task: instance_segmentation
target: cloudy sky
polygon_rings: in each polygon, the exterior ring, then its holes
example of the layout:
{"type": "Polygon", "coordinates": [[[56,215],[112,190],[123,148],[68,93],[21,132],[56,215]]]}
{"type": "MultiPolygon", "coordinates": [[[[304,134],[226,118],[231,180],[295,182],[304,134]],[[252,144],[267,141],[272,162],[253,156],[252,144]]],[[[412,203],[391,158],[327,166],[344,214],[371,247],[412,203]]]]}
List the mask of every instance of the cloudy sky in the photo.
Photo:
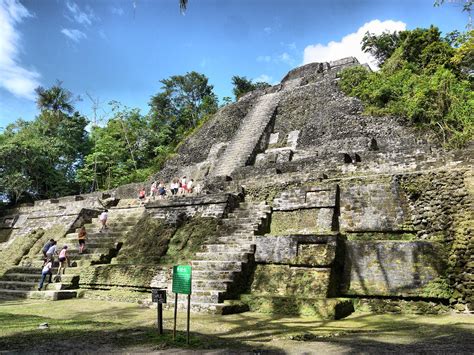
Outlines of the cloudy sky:
{"type": "Polygon", "coordinates": [[[206,75],[219,97],[232,96],[231,78],[234,74],[275,84],[292,68],[309,62],[332,60],[354,55],[362,62],[370,62],[370,58],[360,51],[360,39],[366,31],[380,33],[386,30],[399,30],[436,25],[444,32],[463,29],[468,19],[458,6],[450,4],[435,8],[432,0],[326,0],[189,0],[188,10],[184,15],[180,13],[177,0],[0,0],[0,128],[19,118],[32,120],[37,113],[34,90],[39,85],[47,87],[60,80],[66,88],[83,98],[75,104],[81,113],[91,115],[91,103],[87,94],[100,101],[102,115],[108,114],[107,101],[117,100],[131,107],[140,107],[145,114],[150,96],[159,91],[161,79],[195,70],[206,75]]]}

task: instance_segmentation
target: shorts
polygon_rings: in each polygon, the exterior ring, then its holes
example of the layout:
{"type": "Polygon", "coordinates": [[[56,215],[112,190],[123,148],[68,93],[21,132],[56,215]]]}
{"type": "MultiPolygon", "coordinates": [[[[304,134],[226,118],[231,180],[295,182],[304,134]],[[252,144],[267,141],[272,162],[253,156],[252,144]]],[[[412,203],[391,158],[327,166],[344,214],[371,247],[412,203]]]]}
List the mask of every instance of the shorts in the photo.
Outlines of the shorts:
{"type": "Polygon", "coordinates": [[[78,239],[79,245],[85,245],[85,240],[81,239],[79,241],[78,239]]]}
{"type": "Polygon", "coordinates": [[[64,262],[66,259],[66,257],[60,257],[59,260],[60,262],[64,262]]]}

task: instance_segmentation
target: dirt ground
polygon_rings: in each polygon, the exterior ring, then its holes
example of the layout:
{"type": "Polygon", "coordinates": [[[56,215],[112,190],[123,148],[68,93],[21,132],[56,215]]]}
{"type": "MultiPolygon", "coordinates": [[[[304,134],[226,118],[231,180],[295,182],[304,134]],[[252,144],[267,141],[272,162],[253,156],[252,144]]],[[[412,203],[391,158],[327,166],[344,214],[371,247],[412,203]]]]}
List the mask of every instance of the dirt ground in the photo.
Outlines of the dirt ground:
{"type": "Polygon", "coordinates": [[[175,341],[172,336],[173,316],[171,311],[164,311],[165,335],[159,335],[156,328],[156,309],[144,308],[137,304],[81,299],[54,302],[36,301],[4,301],[0,303],[0,353],[7,353],[151,353],[262,354],[326,354],[395,353],[474,354],[474,319],[473,315],[453,314],[431,316],[421,315],[378,315],[356,312],[349,317],[338,321],[323,321],[313,317],[294,317],[248,313],[223,316],[192,314],[190,344],[186,344],[186,317],[184,311],[178,314],[178,335],[175,341]],[[40,324],[48,323],[47,329],[39,329],[40,324]]]}

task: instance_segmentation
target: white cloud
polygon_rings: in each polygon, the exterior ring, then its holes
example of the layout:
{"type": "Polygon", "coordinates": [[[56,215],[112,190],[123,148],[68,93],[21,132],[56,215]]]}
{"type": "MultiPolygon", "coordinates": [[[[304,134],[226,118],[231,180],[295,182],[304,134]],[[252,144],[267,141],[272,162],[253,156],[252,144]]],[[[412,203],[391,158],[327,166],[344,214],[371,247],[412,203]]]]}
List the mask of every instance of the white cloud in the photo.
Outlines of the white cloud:
{"type": "Polygon", "coordinates": [[[391,20],[383,21],[377,19],[366,23],[355,32],[345,36],[338,42],[332,41],[325,45],[319,43],[314,45],[307,46],[304,50],[304,57],[303,64],[314,62],[323,62],[340,59],[345,57],[354,56],[362,63],[367,63],[374,69],[377,67],[374,59],[370,54],[362,52],[361,47],[361,42],[364,35],[367,31],[376,34],[380,34],[386,31],[392,32],[395,31],[401,31],[406,29],[406,25],[404,22],[391,20]]]}
{"type": "Polygon", "coordinates": [[[0,87],[2,87],[16,96],[34,100],[34,90],[39,84],[40,74],[36,71],[27,69],[21,66],[18,59],[18,55],[20,51],[20,38],[21,36],[16,27],[20,23],[26,18],[33,16],[23,5],[16,0],[0,0],[0,87]]]}
{"type": "Polygon", "coordinates": [[[73,2],[67,1],[66,6],[69,11],[69,15],[73,17],[72,18],[67,15],[65,17],[72,21],[82,25],[87,26],[91,25],[93,21],[98,20],[98,19],[94,12],[90,6],[86,6],[84,11],[80,9],[80,8],[77,4],[73,2]]]}
{"type": "Polygon", "coordinates": [[[112,7],[111,9],[111,13],[116,15],[121,16],[125,13],[124,12],[123,8],[119,7],[112,7]]]}
{"type": "Polygon", "coordinates": [[[262,30],[267,34],[271,34],[273,31],[272,27],[266,27],[262,30]]]}
{"type": "Polygon", "coordinates": [[[280,61],[291,66],[293,66],[296,64],[294,59],[293,59],[291,55],[286,52],[285,52],[278,56],[279,61],[280,61]]]}
{"type": "Polygon", "coordinates": [[[252,80],[254,83],[259,82],[266,82],[272,85],[273,85],[272,80],[273,82],[273,78],[270,76],[265,74],[261,74],[261,75],[257,77],[252,80]]]}
{"type": "Polygon", "coordinates": [[[259,62],[270,62],[272,58],[270,58],[272,57],[267,55],[265,56],[258,56],[256,60],[259,62]]]}
{"type": "Polygon", "coordinates": [[[63,28],[61,31],[63,34],[72,40],[77,43],[82,39],[88,38],[87,37],[87,35],[81,31],[76,29],[69,29],[63,28]]]}

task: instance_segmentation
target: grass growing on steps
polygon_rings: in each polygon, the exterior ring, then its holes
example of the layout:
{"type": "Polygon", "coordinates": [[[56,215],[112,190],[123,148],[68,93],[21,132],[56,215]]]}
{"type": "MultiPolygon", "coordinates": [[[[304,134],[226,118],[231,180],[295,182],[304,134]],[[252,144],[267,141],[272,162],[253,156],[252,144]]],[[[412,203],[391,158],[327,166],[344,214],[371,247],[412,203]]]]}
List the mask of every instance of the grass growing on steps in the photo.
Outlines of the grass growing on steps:
{"type": "Polygon", "coordinates": [[[172,238],[177,228],[165,223],[161,220],[153,218],[149,216],[144,216],[139,221],[135,227],[128,233],[123,245],[116,259],[116,263],[145,264],[149,264],[153,265],[158,264],[160,260],[166,253],[170,239],[172,238]]]}
{"type": "Polygon", "coordinates": [[[188,264],[197,252],[201,249],[202,245],[213,240],[217,239],[218,235],[217,226],[218,228],[218,220],[214,218],[193,218],[179,227],[171,239],[165,256],[160,261],[161,264],[175,265],[180,264],[188,264]]]}
{"type": "Polygon", "coordinates": [[[57,239],[64,234],[64,227],[60,225],[57,225],[45,230],[40,228],[41,229],[34,230],[30,233],[26,235],[16,237],[14,241],[6,248],[0,252],[0,276],[4,274],[9,268],[18,264],[22,259],[24,257],[32,259],[37,257],[45,243],[52,238],[57,239]]]}
{"type": "Polygon", "coordinates": [[[184,222],[179,226],[174,226],[167,224],[160,220],[145,215],[128,235],[117,258],[113,260],[113,264],[103,265],[97,265],[81,268],[80,284],[81,288],[98,288],[106,290],[112,289],[106,292],[98,291],[94,293],[88,292],[87,297],[102,297],[111,299],[135,301],[143,298],[143,295],[133,291],[145,291],[149,287],[153,277],[162,269],[172,265],[189,263],[205,242],[217,237],[218,220],[214,218],[193,218],[184,222]]]}
{"type": "Polygon", "coordinates": [[[188,263],[205,242],[210,239],[217,237],[217,229],[218,221],[214,218],[200,218],[198,217],[185,221],[179,226],[174,226],[148,216],[144,216],[130,233],[129,232],[122,248],[116,260],[116,264],[125,263],[154,265],[161,264],[167,264],[188,263]]]}
{"type": "Polygon", "coordinates": [[[338,321],[319,320],[314,317],[294,317],[247,313],[224,316],[191,314],[191,344],[186,347],[184,332],[186,319],[183,310],[178,313],[178,340],[172,341],[173,311],[164,311],[164,335],[158,335],[155,326],[156,310],[118,302],[75,299],[51,303],[40,301],[25,301],[5,302],[0,304],[0,349],[18,352],[91,352],[100,351],[105,353],[114,351],[143,352],[171,349],[213,349],[245,351],[266,350],[277,353],[384,353],[388,352],[397,353],[435,352],[442,353],[474,353],[473,331],[474,318],[466,315],[425,316],[421,315],[377,315],[366,313],[355,313],[349,317],[338,321]],[[45,322],[49,323],[49,329],[39,330],[38,325],[45,322]]]}

